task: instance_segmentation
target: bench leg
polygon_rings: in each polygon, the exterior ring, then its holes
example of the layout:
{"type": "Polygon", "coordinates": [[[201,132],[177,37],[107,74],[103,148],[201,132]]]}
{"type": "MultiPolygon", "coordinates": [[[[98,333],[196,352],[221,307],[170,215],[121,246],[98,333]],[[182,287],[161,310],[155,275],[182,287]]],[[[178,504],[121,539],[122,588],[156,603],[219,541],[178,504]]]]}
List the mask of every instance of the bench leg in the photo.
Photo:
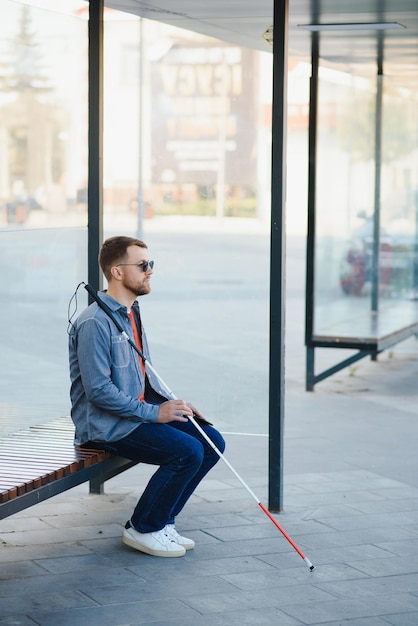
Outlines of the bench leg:
{"type": "Polygon", "coordinates": [[[307,346],[306,351],[306,391],[313,391],[315,383],[315,374],[314,370],[315,364],[315,355],[314,348],[310,346],[307,346]]]}
{"type": "Polygon", "coordinates": [[[104,494],[104,483],[108,480],[117,476],[124,471],[136,465],[138,463],[119,457],[114,457],[104,462],[108,465],[102,467],[100,473],[89,479],[89,492],[92,494],[100,495],[104,494]]]}
{"type": "Polygon", "coordinates": [[[99,478],[94,478],[89,481],[89,493],[91,494],[100,495],[104,494],[104,481],[99,478]]]}

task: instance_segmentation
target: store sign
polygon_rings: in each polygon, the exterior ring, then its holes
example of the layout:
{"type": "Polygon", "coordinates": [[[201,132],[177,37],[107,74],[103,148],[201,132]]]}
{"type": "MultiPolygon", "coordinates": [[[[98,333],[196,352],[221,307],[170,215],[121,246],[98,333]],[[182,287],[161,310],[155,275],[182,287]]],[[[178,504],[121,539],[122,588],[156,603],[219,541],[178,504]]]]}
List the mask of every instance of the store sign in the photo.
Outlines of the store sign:
{"type": "Polygon", "coordinates": [[[204,185],[216,184],[221,170],[227,184],[251,186],[255,181],[256,101],[256,57],[255,52],[237,47],[217,45],[214,46],[174,45],[164,58],[152,68],[152,131],[153,182],[192,182],[204,185]]]}

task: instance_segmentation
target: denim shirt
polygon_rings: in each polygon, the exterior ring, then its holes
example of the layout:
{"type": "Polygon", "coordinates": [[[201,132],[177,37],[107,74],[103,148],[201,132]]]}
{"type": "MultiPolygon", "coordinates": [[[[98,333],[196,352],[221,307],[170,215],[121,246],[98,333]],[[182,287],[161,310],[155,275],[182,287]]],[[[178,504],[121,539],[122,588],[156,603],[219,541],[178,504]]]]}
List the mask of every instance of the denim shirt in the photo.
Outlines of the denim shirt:
{"type": "MultiPolygon", "coordinates": [[[[109,317],[97,304],[93,303],[82,312],[75,322],[69,337],[69,359],[71,384],[70,395],[72,407],[71,416],[75,426],[75,444],[80,445],[89,441],[116,441],[126,436],[143,422],[157,422],[159,405],[139,401],[139,396],[145,389],[145,381],[137,354],[109,317]]],[[[104,292],[100,292],[99,296],[109,306],[129,337],[133,339],[132,329],[126,308],[104,292]]],[[[157,392],[153,401],[162,403],[168,396],[152,373],[147,373],[148,381],[153,391],[157,392]]],[[[142,330],[142,352],[151,365],[148,345],[144,331],[142,330]]],[[[135,300],[134,307],[135,313],[139,315],[139,306],[135,300]]]]}

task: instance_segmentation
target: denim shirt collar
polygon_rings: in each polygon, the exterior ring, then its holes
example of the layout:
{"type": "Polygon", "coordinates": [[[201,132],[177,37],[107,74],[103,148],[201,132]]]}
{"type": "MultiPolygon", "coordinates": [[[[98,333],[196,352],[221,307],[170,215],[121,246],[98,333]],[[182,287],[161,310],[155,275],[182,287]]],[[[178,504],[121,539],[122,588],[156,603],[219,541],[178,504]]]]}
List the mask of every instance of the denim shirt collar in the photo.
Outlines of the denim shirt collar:
{"type": "MultiPolygon", "coordinates": [[[[128,310],[126,306],[122,304],[109,295],[108,295],[106,290],[99,291],[99,297],[103,299],[103,300],[109,307],[113,312],[119,311],[127,315],[128,310]]],[[[132,307],[135,311],[138,316],[140,309],[139,304],[136,299],[133,303],[132,307]]]]}

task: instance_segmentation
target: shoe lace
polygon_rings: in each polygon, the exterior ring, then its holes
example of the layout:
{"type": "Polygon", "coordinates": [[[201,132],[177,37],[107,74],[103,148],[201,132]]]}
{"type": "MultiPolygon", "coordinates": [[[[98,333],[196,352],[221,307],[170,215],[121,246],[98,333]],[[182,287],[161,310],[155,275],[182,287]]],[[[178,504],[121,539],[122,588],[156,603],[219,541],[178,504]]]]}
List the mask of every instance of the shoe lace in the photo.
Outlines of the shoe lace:
{"type": "Polygon", "coordinates": [[[174,524],[168,524],[163,530],[167,537],[172,541],[176,541],[176,539],[180,539],[180,536],[175,527],[174,524]]]}
{"type": "Polygon", "coordinates": [[[158,540],[162,545],[167,545],[172,542],[172,539],[166,534],[165,529],[162,529],[162,530],[154,532],[153,535],[157,541],[158,540]]]}

